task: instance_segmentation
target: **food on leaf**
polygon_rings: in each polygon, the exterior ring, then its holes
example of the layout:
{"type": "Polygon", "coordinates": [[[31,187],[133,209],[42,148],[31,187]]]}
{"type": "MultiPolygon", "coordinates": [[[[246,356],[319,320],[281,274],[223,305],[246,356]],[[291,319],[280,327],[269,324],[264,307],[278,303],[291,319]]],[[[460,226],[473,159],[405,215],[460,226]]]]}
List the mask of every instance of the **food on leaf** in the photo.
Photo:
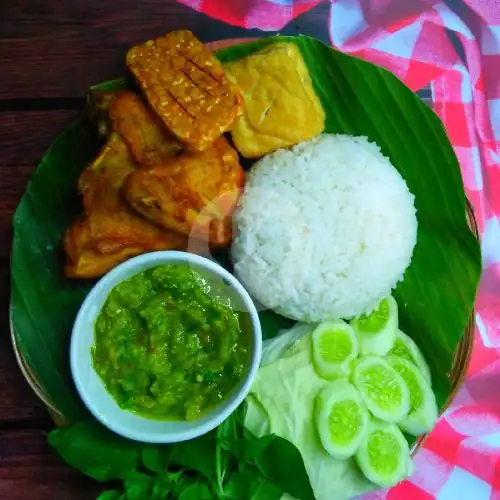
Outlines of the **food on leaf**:
{"type": "Polygon", "coordinates": [[[388,354],[400,357],[406,359],[419,368],[419,369],[429,382],[431,381],[431,373],[428,365],[420,350],[414,341],[410,337],[400,330],[397,329],[394,345],[388,354]]]}
{"type": "Polygon", "coordinates": [[[249,158],[256,158],[279,148],[284,148],[312,138],[324,130],[325,113],[315,92],[309,72],[298,47],[295,43],[278,42],[237,61],[229,63],[224,66],[229,76],[241,88],[244,99],[243,113],[235,122],[231,132],[234,143],[242,155],[249,158]]]}
{"type": "MultiPolygon", "coordinates": [[[[66,456],[79,455],[88,472],[103,479],[124,479],[125,492],[109,490],[102,498],[178,494],[184,498],[263,496],[277,498],[286,487],[270,478],[269,469],[296,479],[300,489],[308,483],[287,460],[300,448],[317,500],[350,498],[379,486],[391,486],[411,474],[408,445],[400,431],[417,435],[433,428],[438,414],[428,365],[413,340],[397,329],[397,305],[389,294],[401,280],[411,260],[416,240],[417,223],[413,197],[401,175],[416,192],[424,230],[419,233],[419,253],[397,295],[407,307],[405,319],[411,334],[423,344],[432,363],[440,403],[450,391],[442,365],[448,366],[466,318],[463,297],[472,298],[479,273],[479,251],[463,221],[453,217],[463,212],[463,192],[456,160],[435,117],[391,76],[338,54],[305,37],[290,43],[279,41],[245,58],[227,64],[228,78],[215,58],[187,31],[178,31],[130,50],[126,61],[149,103],[130,91],[90,91],[85,114],[108,142],[95,162],[79,177],[85,213],[66,233],[67,276],[98,277],[122,261],[144,251],[186,247],[189,235],[209,240],[212,246],[230,244],[232,217],[244,179],[236,153],[220,134],[230,131],[236,147],[249,159],[295,144],[293,150],[276,152],[255,165],[236,218],[238,232],[232,251],[237,275],[260,302],[288,318],[266,311],[273,324],[264,334],[274,335],[291,318],[307,322],[266,343],[262,367],[249,399],[245,424],[263,440],[236,431],[243,417],[232,417],[207,437],[173,447],[183,460],[167,462],[182,469],[171,472],[159,458],[138,465],[139,452],[126,455],[118,467],[103,459],[117,453],[120,445],[97,436],[101,446],[85,447],[76,450],[71,436],[65,443],[66,456]],[[335,88],[335,99],[323,99],[330,131],[365,133],[376,138],[402,174],[365,137],[323,136],[298,144],[324,130],[325,116],[299,46],[323,98],[326,88],[335,88]],[[461,293],[447,304],[446,329],[431,306],[441,287],[427,288],[439,266],[436,280],[461,293]],[[393,102],[395,92],[410,123],[395,128],[393,118],[371,122],[365,117],[393,102]],[[432,269],[426,267],[425,256],[445,254],[435,250],[464,249],[432,269]],[[283,454],[261,451],[279,435],[289,440],[278,443],[283,454]],[[432,207],[432,186],[437,186],[443,210],[432,207]],[[417,163],[397,145],[408,144],[417,149],[417,163]],[[330,66],[320,64],[311,54],[323,52],[318,61],[333,64],[342,78],[333,78],[330,66]],[[428,169],[419,170],[418,162],[428,148],[428,169]],[[366,430],[369,412],[391,424],[373,418],[366,430]],[[448,182],[459,190],[444,191],[448,182]],[[460,234],[462,245],[451,245],[460,234]],[[391,133],[402,133],[393,143],[391,133]],[[151,469],[162,476],[152,479],[151,469]]],[[[239,349],[228,346],[226,333],[235,325],[211,321],[211,304],[201,310],[182,292],[194,283],[169,272],[155,278],[144,272],[113,290],[97,325],[102,343],[96,341],[94,361],[123,406],[153,418],[197,418],[224,396],[224,390],[207,398],[188,385],[193,378],[211,391],[229,374],[219,369],[214,383],[195,351],[205,341],[211,363],[228,360],[239,349]],[[205,335],[207,327],[217,330],[217,336],[205,335]]],[[[40,167],[15,219],[13,315],[16,334],[51,397],[73,417],[82,415],[68,382],[46,370],[37,351],[40,335],[54,331],[63,336],[77,307],[83,288],[66,285],[49,265],[39,288],[25,288],[22,278],[39,268],[53,256],[52,234],[60,235],[61,222],[54,214],[65,209],[65,202],[52,201],[43,187],[57,176],[63,179],[62,197],[72,198],[63,182],[73,185],[76,171],[83,166],[75,154],[68,164],[68,151],[91,152],[91,140],[78,149],[83,129],[78,124],[59,138],[40,167]],[[41,236],[46,228],[28,221],[39,207],[48,207],[49,237],[29,248],[22,242],[30,228],[41,236]],[[61,318],[39,292],[45,286],[55,294],[67,293],[61,318]],[[67,171],[55,172],[51,167],[66,157],[67,171]]],[[[221,59],[231,59],[266,45],[266,41],[220,53],[221,59]]],[[[159,451],[149,444],[140,451],[159,451]]]]}
{"type": "Polygon", "coordinates": [[[436,400],[430,384],[428,380],[419,370],[415,365],[406,359],[391,355],[387,357],[387,361],[393,369],[397,371],[408,387],[410,398],[410,409],[408,415],[399,422],[398,424],[402,430],[414,436],[418,436],[432,430],[436,423],[438,418],[438,410],[436,400]]]}
{"type": "Polygon", "coordinates": [[[363,315],[351,321],[351,325],[356,333],[359,342],[360,350],[360,354],[364,356],[372,354],[382,356],[388,353],[393,348],[398,327],[398,309],[396,301],[392,296],[388,296],[380,301],[377,307],[371,313],[363,315]]]}
{"type": "Polygon", "coordinates": [[[109,137],[113,129],[109,113],[109,107],[113,101],[122,91],[117,90],[107,91],[91,88],[87,95],[84,113],[85,118],[91,123],[100,138],[105,139],[109,137]]]}
{"type": "Polygon", "coordinates": [[[79,189],[82,195],[84,214],[72,224],[65,234],[63,243],[67,259],[64,273],[69,277],[88,278],[100,276],[127,259],[145,252],[156,250],[183,249],[187,244],[187,237],[173,231],[167,231],[151,223],[129,208],[122,199],[120,192],[124,178],[136,169],[135,165],[124,142],[117,134],[113,134],[108,141],[99,155],[80,176],[79,189]]]}
{"type": "Polygon", "coordinates": [[[358,341],[353,329],[345,322],[340,320],[336,322],[329,322],[320,324],[314,331],[312,335],[312,346],[313,360],[319,375],[327,379],[342,377],[347,377],[349,374],[351,362],[357,358],[359,351],[358,341]]]}
{"type": "Polygon", "coordinates": [[[237,230],[231,249],[235,273],[252,295],[265,306],[286,317],[308,323],[352,318],[373,310],[383,297],[387,296],[402,278],[411,260],[416,241],[417,227],[413,195],[409,192],[405,180],[375,144],[365,138],[344,135],[322,134],[316,138],[300,144],[289,150],[281,150],[271,153],[255,163],[247,177],[244,191],[234,218],[237,230]]]}
{"type": "Polygon", "coordinates": [[[242,97],[238,88],[229,81],[219,61],[189,30],[178,30],[130,49],[126,58],[127,67],[133,74],[151,106],[168,128],[186,148],[199,151],[204,149],[230,129],[242,106],[242,97]]]}
{"type": "Polygon", "coordinates": [[[248,362],[251,340],[247,331],[241,328],[238,315],[223,297],[214,296],[208,283],[188,264],[168,264],[145,270],[120,283],[110,292],[95,324],[94,345],[92,349],[93,366],[108,390],[120,407],[150,418],[162,420],[194,420],[221,403],[243,376],[248,362]]]}
{"type": "Polygon", "coordinates": [[[218,246],[224,246],[230,243],[232,235],[232,214],[236,206],[244,180],[244,171],[240,165],[237,153],[229,144],[225,138],[221,137],[211,146],[201,153],[185,152],[165,165],[133,172],[126,180],[123,187],[125,197],[134,209],[150,220],[168,229],[177,231],[187,236],[208,239],[211,244],[218,246]]]}
{"type": "Polygon", "coordinates": [[[327,385],[320,393],[316,402],[315,421],[319,437],[325,450],[334,458],[345,459],[355,455],[366,436],[369,414],[357,389],[346,381],[338,380],[327,385]]]}
{"type": "Polygon", "coordinates": [[[356,455],[356,460],[360,468],[368,479],[379,486],[384,487],[390,487],[395,485],[410,475],[412,468],[408,443],[399,429],[396,425],[371,420],[368,426],[367,436],[356,455]]]}
{"type": "Polygon", "coordinates": [[[114,130],[119,133],[126,143],[132,155],[141,167],[149,167],[162,164],[170,160],[180,152],[181,146],[155,114],[151,111],[137,94],[127,91],[123,91],[110,103],[109,114],[114,130]]]}
{"type": "Polygon", "coordinates": [[[352,381],[354,385],[361,393],[368,408],[375,417],[390,423],[396,423],[402,420],[408,413],[410,409],[410,394],[407,386],[401,376],[384,359],[372,356],[362,359],[357,363],[352,375],[352,381]]]}

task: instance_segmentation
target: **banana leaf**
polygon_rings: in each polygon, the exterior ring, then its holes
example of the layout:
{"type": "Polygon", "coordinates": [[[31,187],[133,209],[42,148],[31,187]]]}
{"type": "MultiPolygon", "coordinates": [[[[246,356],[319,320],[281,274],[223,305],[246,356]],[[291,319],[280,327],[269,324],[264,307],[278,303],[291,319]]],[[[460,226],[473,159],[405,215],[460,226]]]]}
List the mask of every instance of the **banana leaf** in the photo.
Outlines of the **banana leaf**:
{"type": "MultiPolygon", "coordinates": [[[[436,115],[396,77],[384,69],[338,52],[310,37],[278,37],[296,43],[302,52],[326,112],[326,132],[366,136],[377,143],[404,177],[411,192],[415,195],[419,226],[417,244],[412,262],[395,294],[400,307],[400,325],[420,346],[431,368],[438,402],[442,408],[451,391],[448,375],[451,369],[453,357],[471,314],[481,270],[479,242],[468,227],[465,212],[466,200],[458,162],[442,124],[436,115]]],[[[79,307],[92,282],[66,279],[62,273],[61,237],[64,231],[81,209],[76,190],[77,177],[101,146],[81,119],[61,134],[46,153],[29,183],[13,219],[11,318],[17,344],[25,359],[49,397],[70,423],[87,414],[73,386],[68,367],[68,348],[72,323],[79,307]]],[[[216,55],[223,61],[235,60],[277,40],[273,37],[219,51],[216,55]]],[[[267,311],[261,317],[266,337],[271,337],[291,322],[267,311]]],[[[100,84],[102,89],[119,88],[126,85],[124,78],[100,84]]]]}

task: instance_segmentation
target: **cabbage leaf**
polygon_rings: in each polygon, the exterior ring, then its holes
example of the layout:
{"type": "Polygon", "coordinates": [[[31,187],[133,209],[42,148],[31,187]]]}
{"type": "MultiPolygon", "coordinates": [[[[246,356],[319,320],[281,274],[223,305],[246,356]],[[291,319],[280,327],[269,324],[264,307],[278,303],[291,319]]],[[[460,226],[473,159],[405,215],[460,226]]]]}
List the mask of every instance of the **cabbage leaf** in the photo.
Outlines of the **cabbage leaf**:
{"type": "Polygon", "coordinates": [[[323,448],[315,428],[314,419],[314,411],[316,396],[328,382],[317,375],[312,361],[311,350],[311,332],[314,325],[298,325],[287,332],[265,343],[263,363],[248,399],[248,409],[244,425],[259,437],[269,433],[275,434],[293,443],[301,453],[315,496],[317,500],[345,500],[377,488],[366,479],[358,468],[353,459],[345,460],[334,459],[323,448]]]}

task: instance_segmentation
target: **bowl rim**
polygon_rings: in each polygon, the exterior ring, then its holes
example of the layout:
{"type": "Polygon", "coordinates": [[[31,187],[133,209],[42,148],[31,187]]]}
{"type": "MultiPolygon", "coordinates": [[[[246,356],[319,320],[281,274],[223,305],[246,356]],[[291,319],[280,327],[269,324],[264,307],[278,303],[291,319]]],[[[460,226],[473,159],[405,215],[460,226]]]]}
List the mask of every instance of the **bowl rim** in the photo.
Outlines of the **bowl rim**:
{"type": "MultiPolygon", "coordinates": [[[[98,421],[117,434],[132,440],[150,443],[172,443],[190,440],[208,433],[229,417],[243,401],[248,394],[257,375],[262,353],[262,332],[258,312],[249,294],[237,278],[215,261],[198,255],[180,251],[157,251],[143,254],[123,262],[104,276],[95,284],[82,303],[76,317],[71,334],[70,345],[70,371],[79,396],[87,408],[98,421]],[[163,422],[137,415],[138,419],[143,419],[145,424],[140,430],[134,429],[115,418],[96,410],[96,399],[88,394],[86,377],[80,372],[81,360],[81,343],[89,335],[88,316],[90,309],[94,307],[98,296],[107,296],[120,283],[145,269],[168,263],[186,263],[195,265],[222,279],[237,293],[249,315],[252,340],[252,350],[247,372],[233,392],[223,402],[200,419],[189,422],[189,428],[162,432],[151,431],[147,423],[163,422]]],[[[115,402],[117,409],[124,414],[134,414],[119,407],[115,402]]],[[[96,313],[92,313],[95,319],[100,310],[96,313]]],[[[94,329],[92,324],[91,334],[94,335],[94,329]]],[[[98,375],[99,382],[103,382],[98,375]]],[[[166,424],[170,421],[162,421],[166,424]]]]}

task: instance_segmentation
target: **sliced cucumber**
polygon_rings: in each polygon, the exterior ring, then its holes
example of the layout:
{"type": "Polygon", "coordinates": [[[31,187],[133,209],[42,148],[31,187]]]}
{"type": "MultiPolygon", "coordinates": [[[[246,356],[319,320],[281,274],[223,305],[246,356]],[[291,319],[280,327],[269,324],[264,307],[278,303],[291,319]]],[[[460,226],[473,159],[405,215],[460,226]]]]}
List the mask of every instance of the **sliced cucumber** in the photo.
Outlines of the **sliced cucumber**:
{"type": "Polygon", "coordinates": [[[424,357],[415,342],[410,337],[400,330],[397,330],[394,345],[388,354],[397,356],[401,358],[404,358],[416,365],[425,377],[431,382],[431,373],[428,365],[424,357]]]}
{"type": "Polygon", "coordinates": [[[353,319],[350,324],[355,330],[360,346],[360,353],[362,356],[373,355],[383,356],[389,352],[393,347],[396,335],[398,324],[398,309],[396,301],[392,296],[388,296],[380,301],[376,309],[367,315],[363,315],[358,318],[353,319]]]}
{"type": "Polygon", "coordinates": [[[359,351],[358,342],[354,331],[351,326],[342,320],[332,322],[321,323],[313,332],[312,337],[312,348],[313,360],[316,370],[321,377],[328,379],[347,377],[350,372],[349,368],[352,361],[357,358],[359,351]]]}
{"type": "Polygon", "coordinates": [[[410,395],[407,387],[401,376],[384,359],[372,356],[362,359],[357,363],[352,376],[352,381],[354,385],[360,392],[368,408],[374,416],[384,421],[391,423],[396,423],[402,420],[408,414],[410,407],[410,395]]]}
{"type": "Polygon", "coordinates": [[[382,487],[391,487],[407,477],[412,469],[409,454],[409,447],[407,442],[399,428],[394,424],[390,424],[374,421],[370,421],[368,428],[367,436],[356,455],[356,460],[363,474],[372,482],[382,487]]]}
{"type": "Polygon", "coordinates": [[[333,457],[339,459],[346,459],[354,455],[358,450],[366,436],[368,420],[368,412],[359,393],[354,386],[343,380],[338,380],[330,383],[320,392],[316,400],[315,417],[316,429],[325,450],[333,457]]]}
{"type": "Polygon", "coordinates": [[[389,356],[387,359],[388,363],[396,370],[403,379],[408,387],[410,395],[410,410],[407,416],[399,422],[400,428],[404,431],[415,436],[431,431],[437,422],[438,416],[438,410],[435,396],[427,379],[414,364],[406,359],[395,356],[389,356]]]}

